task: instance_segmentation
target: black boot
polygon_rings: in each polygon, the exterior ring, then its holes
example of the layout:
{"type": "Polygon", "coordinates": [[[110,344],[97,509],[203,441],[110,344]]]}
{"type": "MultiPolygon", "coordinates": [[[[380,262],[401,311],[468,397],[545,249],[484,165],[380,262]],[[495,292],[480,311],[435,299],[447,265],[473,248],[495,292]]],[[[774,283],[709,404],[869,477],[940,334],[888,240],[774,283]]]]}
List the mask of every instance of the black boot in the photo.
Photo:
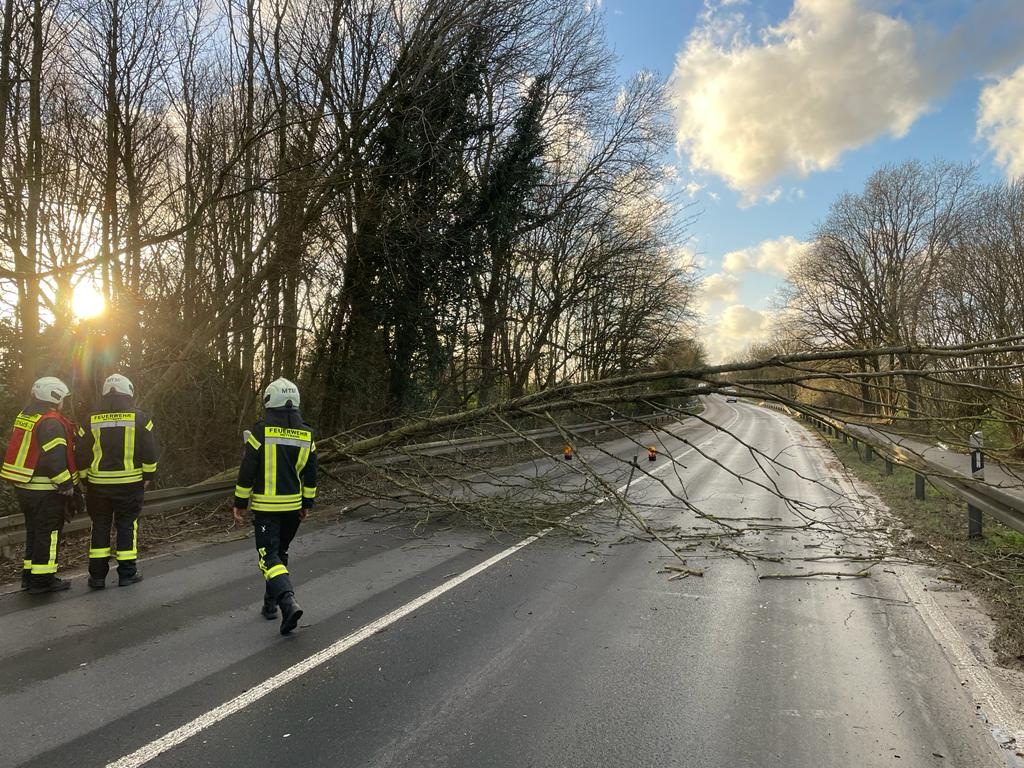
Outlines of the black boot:
{"type": "Polygon", "coordinates": [[[43,594],[68,590],[71,586],[70,582],[62,579],[51,574],[45,575],[33,576],[30,582],[28,589],[29,594],[43,594]]]}
{"type": "Polygon", "coordinates": [[[26,590],[30,587],[31,583],[31,573],[30,569],[23,569],[21,579],[21,589],[26,590]]]}
{"type": "Polygon", "coordinates": [[[265,619],[270,620],[276,619],[278,615],[277,606],[273,598],[268,595],[265,595],[260,613],[265,619]]]}
{"type": "Polygon", "coordinates": [[[282,620],[279,632],[283,635],[287,635],[293,631],[297,626],[299,621],[303,614],[303,610],[295,600],[292,592],[287,592],[282,594],[278,601],[282,614],[282,620]]]}
{"type": "Polygon", "coordinates": [[[100,577],[96,577],[90,576],[88,579],[88,587],[92,589],[105,589],[105,579],[100,577]]]}
{"type": "Polygon", "coordinates": [[[141,572],[136,571],[127,575],[119,575],[118,582],[118,586],[123,587],[132,585],[142,581],[143,579],[141,572]]]}

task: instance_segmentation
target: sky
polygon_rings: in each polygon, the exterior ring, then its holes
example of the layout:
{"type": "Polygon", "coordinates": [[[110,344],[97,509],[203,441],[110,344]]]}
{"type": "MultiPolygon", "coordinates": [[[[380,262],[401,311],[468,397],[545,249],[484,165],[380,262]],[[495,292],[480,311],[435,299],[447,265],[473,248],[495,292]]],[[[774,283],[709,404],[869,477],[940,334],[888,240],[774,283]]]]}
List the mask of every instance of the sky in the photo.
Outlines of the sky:
{"type": "Polygon", "coordinates": [[[785,275],[836,198],[845,191],[859,192],[870,174],[885,163],[939,159],[976,164],[981,182],[997,182],[1024,175],[1024,0],[586,0],[594,12],[605,15],[607,34],[623,79],[649,69],[665,79],[676,136],[675,150],[666,158],[697,215],[687,245],[705,278],[697,304],[704,321],[699,335],[713,362],[741,354],[751,343],[770,336],[785,275]]]}

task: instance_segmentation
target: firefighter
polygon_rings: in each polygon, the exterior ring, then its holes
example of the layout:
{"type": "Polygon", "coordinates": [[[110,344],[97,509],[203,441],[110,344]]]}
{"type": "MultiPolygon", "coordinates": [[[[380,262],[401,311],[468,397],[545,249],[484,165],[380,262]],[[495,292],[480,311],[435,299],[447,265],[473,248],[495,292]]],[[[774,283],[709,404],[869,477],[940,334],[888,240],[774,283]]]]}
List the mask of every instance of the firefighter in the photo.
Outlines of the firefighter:
{"type": "Polygon", "coordinates": [[[64,522],[72,517],[75,510],[84,507],[75,464],[74,443],[75,425],[61,413],[69,394],[69,388],[57,377],[42,377],[34,383],[31,390],[31,400],[16,418],[0,476],[13,483],[20,507],[25,519],[26,541],[22,575],[22,587],[34,595],[70,589],[70,582],[56,576],[58,545],[64,522]]]}
{"type": "Polygon", "coordinates": [[[118,586],[128,586],[140,582],[143,577],[137,566],[139,517],[142,510],[144,492],[154,481],[157,469],[157,445],[154,424],[148,415],[134,406],[134,384],[122,374],[113,374],[103,382],[100,408],[79,431],[76,454],[87,489],[87,506],[92,522],[88,586],[93,589],[104,589],[111,553],[111,527],[116,528],[116,548],[114,552],[117,563],[118,586]]]}
{"type": "Polygon", "coordinates": [[[316,449],[312,429],[303,422],[299,409],[299,391],[295,384],[280,377],[266,388],[264,398],[265,418],[253,426],[248,436],[235,490],[234,517],[237,522],[243,523],[246,507],[252,508],[259,567],[265,580],[265,592],[261,615],[268,620],[276,620],[279,606],[281,612],[280,634],[286,635],[295,629],[303,612],[294,597],[294,589],[288,572],[289,546],[300,525],[313,505],[316,493],[316,449]]]}

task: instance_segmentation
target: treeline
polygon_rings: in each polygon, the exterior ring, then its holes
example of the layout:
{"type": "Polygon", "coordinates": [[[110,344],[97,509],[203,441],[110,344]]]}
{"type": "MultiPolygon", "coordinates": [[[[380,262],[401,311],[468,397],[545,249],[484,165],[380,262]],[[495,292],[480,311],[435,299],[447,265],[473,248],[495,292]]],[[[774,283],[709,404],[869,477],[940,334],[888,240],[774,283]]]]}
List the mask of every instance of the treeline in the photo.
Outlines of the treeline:
{"type": "MultiPolygon", "coordinates": [[[[939,161],[927,163],[913,161],[883,167],[871,175],[861,192],[840,195],[814,232],[809,249],[791,271],[783,312],[785,331],[774,344],[753,351],[758,355],[801,350],[963,345],[1024,334],[1024,181],[982,184],[974,167],[939,161]]],[[[1012,350],[982,357],[931,354],[911,351],[866,355],[846,365],[826,367],[847,377],[826,383],[803,381],[803,396],[832,407],[900,423],[917,432],[960,435],[985,425],[995,441],[1020,453],[1024,447],[1024,355],[1012,350]]],[[[791,379],[795,372],[776,369],[769,375],[791,379]]]]}
{"type": "Polygon", "coordinates": [[[238,431],[256,410],[259,387],[281,374],[295,377],[304,389],[307,415],[325,433],[417,412],[464,408],[572,380],[601,377],[651,366],[677,346],[690,309],[694,275],[676,259],[682,218],[662,162],[671,138],[660,82],[647,73],[618,83],[600,17],[579,3],[545,0],[4,0],[0,50],[0,283],[9,310],[0,337],[0,361],[12,403],[36,373],[70,376],[84,408],[102,377],[117,367],[131,375],[168,436],[167,466],[204,471],[233,452],[238,431]],[[74,318],[71,297],[80,281],[95,281],[110,308],[91,322],[74,318]]]}

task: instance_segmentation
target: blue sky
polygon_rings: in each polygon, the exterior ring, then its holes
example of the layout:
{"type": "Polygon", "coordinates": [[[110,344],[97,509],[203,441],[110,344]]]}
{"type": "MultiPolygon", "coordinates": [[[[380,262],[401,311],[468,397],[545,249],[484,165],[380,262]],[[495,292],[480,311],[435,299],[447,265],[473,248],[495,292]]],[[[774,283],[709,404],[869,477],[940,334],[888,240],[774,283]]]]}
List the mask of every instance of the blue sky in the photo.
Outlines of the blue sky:
{"type": "Polygon", "coordinates": [[[605,16],[609,42],[617,53],[623,79],[647,68],[669,79],[680,145],[666,161],[678,167],[681,185],[689,184],[700,216],[690,231],[709,286],[700,301],[706,320],[702,336],[713,360],[730,356],[771,331],[771,301],[784,280],[785,270],[840,192],[859,190],[871,172],[884,163],[933,158],[976,163],[981,181],[1000,181],[1024,171],[1024,0],[603,0],[595,10],[605,16]]]}

